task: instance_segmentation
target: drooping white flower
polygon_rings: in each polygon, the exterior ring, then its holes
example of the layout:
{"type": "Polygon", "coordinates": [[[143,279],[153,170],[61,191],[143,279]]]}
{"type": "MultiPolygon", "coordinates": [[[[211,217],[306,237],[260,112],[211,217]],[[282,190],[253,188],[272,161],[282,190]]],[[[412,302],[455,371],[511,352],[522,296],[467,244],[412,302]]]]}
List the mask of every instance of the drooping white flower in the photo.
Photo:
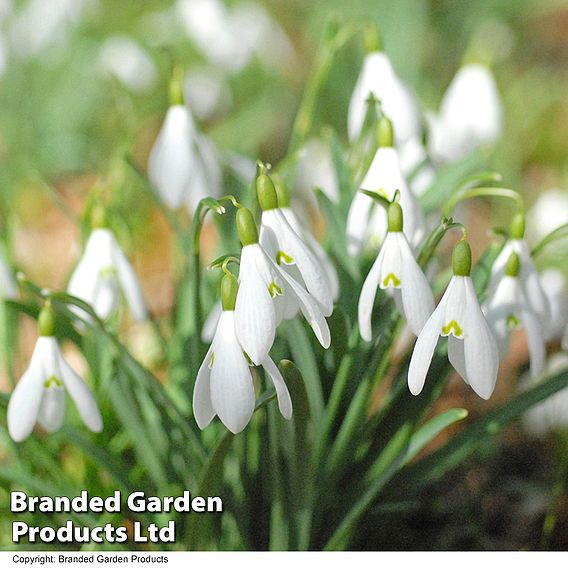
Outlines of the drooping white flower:
{"type": "Polygon", "coordinates": [[[113,36],[105,40],[99,52],[99,67],[105,73],[115,77],[128,89],[135,93],[146,93],[152,89],[156,83],[158,76],[156,66],[145,50],[131,38],[124,36],[113,36]]]}
{"type": "Polygon", "coordinates": [[[333,304],[332,287],[325,270],[317,257],[303,241],[299,234],[293,229],[280,209],[277,193],[272,181],[263,171],[257,178],[257,189],[259,202],[262,209],[260,236],[260,243],[262,247],[280,267],[306,289],[313,298],[317,301],[324,316],[330,316],[333,310],[333,304]]]}
{"type": "Polygon", "coordinates": [[[471,252],[466,241],[462,240],[455,246],[453,258],[454,274],[439,304],[424,326],[417,339],[411,359],[408,374],[408,383],[411,393],[416,395],[421,392],[440,336],[448,338],[448,358],[453,367],[481,398],[488,399],[491,395],[495,386],[499,364],[499,356],[495,338],[483,314],[470,276],[471,262],[471,252]]]}
{"type": "MultiPolygon", "coordinates": [[[[527,237],[529,241],[535,244],[560,226],[568,223],[568,192],[560,189],[549,189],[540,195],[527,214],[527,237]]],[[[556,245],[556,249],[560,252],[563,243],[558,243],[550,244],[552,251],[556,245]]]]}
{"type": "Polygon", "coordinates": [[[467,64],[460,69],[452,81],[443,98],[438,116],[430,116],[430,153],[437,162],[457,162],[478,147],[493,143],[500,137],[502,129],[502,112],[500,98],[496,85],[490,70],[486,66],[478,64],[467,64]]]}
{"type": "MultiPolygon", "coordinates": [[[[381,129],[381,124],[391,124],[384,116],[379,127],[379,146],[372,163],[360,186],[363,189],[375,192],[392,201],[397,190],[400,194],[400,205],[403,211],[405,221],[404,226],[404,232],[412,246],[415,247],[424,239],[425,229],[424,217],[419,202],[410,189],[402,174],[397,150],[392,145],[392,129],[389,125],[381,129]],[[381,132],[388,132],[383,137],[381,132]],[[389,128],[391,132],[390,139],[388,133],[389,128]]],[[[387,220],[385,210],[377,206],[372,198],[361,192],[357,192],[354,197],[348,214],[347,225],[347,238],[348,252],[352,255],[358,255],[363,247],[367,243],[376,245],[382,241],[386,234],[387,226],[387,220]]]]}
{"type": "Polygon", "coordinates": [[[88,240],[83,254],[71,277],[68,287],[68,293],[81,299],[90,304],[101,319],[106,319],[114,312],[122,295],[129,307],[133,317],[140,321],[146,319],[147,311],[139,281],[125,254],[120,247],[111,231],[107,228],[96,228],[92,232],[88,240]]]}
{"type": "Polygon", "coordinates": [[[307,141],[302,149],[298,163],[296,177],[296,187],[297,193],[306,198],[310,204],[315,204],[314,188],[319,188],[329,199],[335,203],[339,202],[339,183],[336,170],[334,166],[330,146],[326,141],[318,138],[312,138],[307,141]]]}
{"type": "Polygon", "coordinates": [[[568,293],[565,278],[561,271],[552,267],[543,271],[540,277],[541,285],[549,304],[550,310],[550,317],[547,325],[548,331],[546,340],[558,340],[562,338],[568,324],[568,293]]]}
{"type": "Polygon", "coordinates": [[[57,431],[64,422],[66,407],[66,390],[73,400],[83,421],[92,432],[102,431],[102,418],[95,399],[86,384],[64,359],[54,335],[54,324],[46,321],[45,310],[50,308],[45,308],[40,318],[40,336],[37,341],[29,366],[13,391],[9,402],[7,419],[10,436],[17,442],[25,440],[31,433],[37,421],[49,433],[57,431]],[[42,317],[44,329],[42,331],[42,317]]]}
{"type": "Polygon", "coordinates": [[[258,233],[252,215],[248,209],[240,208],[237,212],[237,225],[242,246],[239,276],[239,290],[236,301],[235,316],[237,337],[244,350],[255,364],[261,364],[274,342],[276,328],[282,319],[289,319],[295,316],[299,308],[310,325],[323,348],[329,347],[331,338],[328,326],[318,301],[273,261],[258,241],[258,233]]]}
{"type": "Polygon", "coordinates": [[[7,264],[2,254],[0,252],[0,301],[4,299],[12,299],[16,298],[17,294],[18,288],[11,270],[7,264]]]}
{"type": "MultiPolygon", "coordinates": [[[[236,434],[242,431],[251,419],[255,406],[255,393],[249,361],[236,335],[235,320],[235,297],[237,293],[236,278],[226,275],[222,285],[222,296],[223,308],[212,343],[199,370],[195,385],[193,399],[193,409],[196,422],[201,429],[205,428],[216,414],[230,431],[236,434]],[[226,284],[227,279],[231,280],[231,284],[226,284]]],[[[287,420],[292,417],[292,404],[288,390],[280,371],[269,356],[265,355],[259,363],[270,377],[276,390],[280,412],[287,420]]]]}
{"type": "Polygon", "coordinates": [[[533,376],[539,376],[544,368],[546,354],[545,339],[542,326],[538,316],[531,308],[525,297],[519,276],[520,266],[518,254],[512,253],[508,261],[504,274],[495,291],[484,306],[484,312],[498,342],[498,346],[501,359],[505,358],[509,350],[512,331],[523,328],[525,331],[530,355],[531,369],[533,376]]]}
{"type": "Polygon", "coordinates": [[[528,245],[523,235],[524,231],[515,233],[506,243],[492,266],[491,274],[488,288],[490,297],[494,295],[497,287],[503,276],[507,262],[512,253],[516,253],[520,261],[520,267],[519,278],[522,288],[523,294],[531,310],[538,315],[546,337],[548,337],[549,331],[550,308],[548,300],[543,290],[539,276],[529,251],[528,245]]]}
{"type": "Polygon", "coordinates": [[[158,192],[162,200],[169,206],[175,208],[186,205],[192,213],[201,199],[208,196],[215,197],[219,196],[221,189],[221,173],[216,149],[211,141],[198,130],[188,107],[181,104],[175,104],[169,108],[164,122],[150,154],[148,165],[149,179],[158,192]]]}
{"type": "Polygon", "coordinates": [[[371,318],[375,296],[379,287],[392,294],[397,305],[407,321],[413,333],[418,335],[435,308],[434,298],[426,277],[418,265],[406,237],[402,231],[402,212],[399,204],[395,202],[389,206],[389,230],[383,244],[380,252],[364,282],[359,301],[358,310],[359,327],[361,335],[366,342],[372,340],[371,318]]]}
{"type": "Polygon", "coordinates": [[[365,117],[368,97],[371,93],[380,101],[384,112],[392,120],[395,130],[397,145],[413,137],[420,138],[421,132],[421,122],[419,109],[415,97],[396,73],[388,56],[383,51],[373,51],[366,54],[351,100],[348,112],[348,133],[350,141],[356,139],[361,131],[365,117]]]}

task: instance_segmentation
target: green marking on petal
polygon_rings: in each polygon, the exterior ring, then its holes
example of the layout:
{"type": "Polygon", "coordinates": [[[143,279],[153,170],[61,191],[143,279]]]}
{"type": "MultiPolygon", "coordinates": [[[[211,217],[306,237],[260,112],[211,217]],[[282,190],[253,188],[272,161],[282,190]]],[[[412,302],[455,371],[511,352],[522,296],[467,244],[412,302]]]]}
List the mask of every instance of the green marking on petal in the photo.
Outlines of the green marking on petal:
{"type": "Polygon", "coordinates": [[[285,262],[284,263],[289,265],[294,263],[294,259],[283,251],[279,250],[276,256],[276,261],[278,265],[281,265],[283,260],[285,262]]]}
{"type": "Polygon", "coordinates": [[[50,388],[54,385],[57,387],[61,388],[62,387],[62,383],[55,375],[51,375],[44,383],[44,388],[50,388]]]}
{"type": "Polygon", "coordinates": [[[463,337],[463,331],[456,320],[451,320],[448,324],[442,327],[442,336],[449,336],[452,332],[455,337],[463,337]]]}
{"type": "Polygon", "coordinates": [[[243,350],[243,354],[247,361],[249,366],[253,367],[254,366],[255,366],[252,360],[248,354],[244,351],[243,350]]]}
{"type": "Polygon", "coordinates": [[[211,369],[213,366],[215,357],[215,353],[213,352],[212,351],[211,358],[211,359],[209,363],[209,368],[211,369]]]}
{"type": "Polygon", "coordinates": [[[512,329],[518,329],[520,326],[520,321],[514,314],[510,314],[506,319],[506,322],[507,328],[512,329]]]}
{"type": "Polygon", "coordinates": [[[401,282],[399,278],[393,273],[391,272],[384,278],[383,283],[383,287],[387,288],[388,286],[389,288],[389,282],[391,282],[393,287],[397,288],[400,287],[401,282]]]}
{"type": "Polygon", "coordinates": [[[271,298],[274,298],[278,295],[282,295],[282,291],[281,287],[276,284],[275,282],[271,282],[269,285],[268,290],[270,294],[271,298]]]}

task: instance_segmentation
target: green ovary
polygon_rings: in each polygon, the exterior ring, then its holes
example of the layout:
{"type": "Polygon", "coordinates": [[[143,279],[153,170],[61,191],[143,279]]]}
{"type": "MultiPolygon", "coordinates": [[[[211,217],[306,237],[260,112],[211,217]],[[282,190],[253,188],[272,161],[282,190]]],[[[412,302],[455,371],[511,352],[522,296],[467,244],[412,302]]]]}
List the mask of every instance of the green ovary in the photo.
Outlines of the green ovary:
{"type": "Polygon", "coordinates": [[[383,283],[382,283],[384,288],[388,288],[389,286],[389,282],[391,282],[393,287],[397,288],[400,287],[401,281],[395,274],[391,272],[383,279],[383,283]]]}
{"type": "Polygon", "coordinates": [[[44,388],[50,388],[54,386],[61,388],[62,387],[62,383],[55,375],[51,375],[44,383],[44,388]]]}
{"type": "Polygon", "coordinates": [[[271,282],[268,288],[271,297],[274,298],[278,295],[282,295],[282,290],[275,282],[271,282]]]}
{"type": "Polygon", "coordinates": [[[456,337],[462,337],[464,332],[456,320],[451,320],[448,324],[442,327],[442,336],[446,336],[450,335],[453,330],[453,335],[456,337]]]}

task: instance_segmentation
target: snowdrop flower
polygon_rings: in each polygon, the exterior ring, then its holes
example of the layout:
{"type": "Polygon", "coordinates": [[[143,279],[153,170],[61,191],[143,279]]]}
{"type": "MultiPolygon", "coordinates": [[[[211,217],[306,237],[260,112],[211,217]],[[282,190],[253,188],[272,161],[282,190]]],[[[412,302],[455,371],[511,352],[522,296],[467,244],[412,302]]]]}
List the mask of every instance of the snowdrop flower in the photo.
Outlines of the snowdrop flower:
{"type": "MultiPolygon", "coordinates": [[[[551,189],[542,193],[538,198],[530,210],[527,215],[528,222],[527,233],[528,238],[535,244],[560,226],[568,223],[568,192],[560,189],[551,189]]],[[[550,245],[552,250],[561,250],[561,243],[555,243],[550,245]]]]}
{"type": "Polygon", "coordinates": [[[348,111],[348,134],[351,141],[358,137],[362,128],[366,112],[366,101],[371,93],[381,102],[385,114],[391,118],[395,128],[397,145],[413,137],[420,138],[421,132],[421,122],[419,110],[415,97],[397,75],[387,55],[380,48],[380,42],[376,36],[371,38],[361,71],[354,89],[348,111]]]}
{"type": "Polygon", "coordinates": [[[540,277],[541,285],[549,304],[550,310],[550,317],[548,323],[549,332],[547,335],[547,340],[557,340],[561,339],[567,328],[568,322],[568,293],[565,278],[561,271],[553,268],[544,270],[540,277]]]}
{"type": "MultiPolygon", "coordinates": [[[[199,428],[204,429],[216,415],[232,433],[236,434],[242,431],[251,419],[255,406],[255,391],[247,353],[243,349],[236,335],[235,322],[235,308],[238,286],[236,278],[227,273],[223,278],[221,287],[222,311],[212,343],[199,370],[194,389],[193,402],[194,415],[199,428]]],[[[281,373],[271,358],[266,354],[259,363],[270,377],[276,390],[280,412],[287,420],[292,417],[292,404],[289,393],[281,373]]]]}
{"type": "Polygon", "coordinates": [[[306,197],[310,204],[315,204],[314,188],[319,188],[333,203],[339,203],[339,184],[337,174],[333,162],[330,146],[326,141],[318,138],[312,138],[306,142],[300,154],[296,176],[296,189],[299,194],[306,197]]]}
{"type": "Polygon", "coordinates": [[[64,421],[66,408],[65,390],[71,396],[83,421],[92,432],[102,431],[102,418],[96,402],[90,390],[81,378],[64,359],[55,337],[55,319],[52,307],[48,303],[41,311],[38,324],[40,337],[38,339],[28,368],[18,383],[10,398],[7,417],[9,434],[15,442],[20,442],[29,437],[37,421],[49,433],[59,430],[64,421]]]}
{"type": "Polygon", "coordinates": [[[333,310],[332,287],[325,270],[317,257],[303,241],[299,235],[292,227],[280,209],[277,193],[272,181],[263,169],[257,179],[257,190],[259,202],[262,212],[260,234],[260,245],[282,269],[304,287],[318,303],[323,316],[330,316],[333,310]]]}
{"type": "Polygon", "coordinates": [[[211,141],[198,131],[189,108],[183,104],[180,84],[174,80],[172,84],[172,105],[168,110],[163,125],[151,151],[148,164],[149,179],[158,192],[164,203],[173,208],[177,208],[185,204],[192,213],[202,198],[219,196],[221,189],[221,173],[216,149],[211,141]]]}
{"type": "MultiPolygon", "coordinates": [[[[404,232],[412,246],[416,247],[423,239],[425,232],[424,217],[418,201],[408,186],[402,174],[397,150],[393,146],[393,134],[391,122],[383,116],[378,123],[378,138],[379,146],[372,163],[360,187],[366,190],[376,192],[391,202],[397,189],[400,194],[400,203],[405,217],[404,232]]],[[[386,213],[382,207],[376,207],[373,199],[361,192],[357,192],[354,197],[348,214],[347,227],[348,250],[350,254],[354,256],[359,254],[364,244],[370,241],[372,245],[381,242],[386,233],[387,225],[386,213]]]]}
{"type": "Polygon", "coordinates": [[[511,333],[517,329],[524,328],[526,335],[529,350],[531,365],[531,372],[533,376],[538,376],[543,372],[546,354],[545,343],[541,322],[538,317],[531,309],[524,295],[523,288],[519,278],[520,266],[519,256],[513,252],[508,259],[504,274],[495,291],[484,307],[484,313],[497,339],[501,359],[505,358],[509,350],[511,333]]]}
{"type": "Polygon", "coordinates": [[[401,207],[396,201],[388,206],[388,232],[380,252],[371,269],[364,283],[359,301],[358,310],[359,327],[362,338],[366,341],[372,341],[371,318],[374,301],[378,287],[391,293],[414,334],[418,335],[434,310],[435,305],[433,295],[427,280],[424,274],[418,265],[406,237],[402,231],[403,227],[403,215],[401,207]]]}
{"type": "Polygon", "coordinates": [[[290,319],[300,310],[308,321],[320,343],[325,348],[329,347],[331,339],[329,329],[318,302],[298,283],[275,263],[259,243],[258,231],[251,212],[245,208],[240,208],[237,212],[237,227],[242,245],[239,279],[240,285],[236,300],[235,317],[237,338],[245,351],[255,365],[261,364],[274,342],[276,328],[282,319],[290,319]]]}
{"type": "Polygon", "coordinates": [[[549,322],[550,316],[550,306],[541,284],[539,276],[530,254],[529,248],[525,238],[525,221],[523,213],[518,213],[513,219],[510,234],[510,238],[506,243],[494,263],[492,267],[488,289],[490,297],[494,295],[496,289],[504,274],[508,259],[513,252],[518,255],[520,262],[520,270],[519,277],[523,290],[524,297],[530,308],[539,317],[546,338],[550,332],[549,322]]]}
{"type": "Polygon", "coordinates": [[[141,321],[147,318],[147,311],[139,281],[125,254],[120,247],[111,231],[107,228],[101,227],[93,230],[87,242],[83,255],[71,277],[68,287],[68,293],[89,303],[99,318],[106,319],[115,311],[122,293],[135,320],[141,321]]]}
{"type": "Polygon", "coordinates": [[[153,61],[142,47],[131,38],[120,36],[107,38],[100,49],[99,58],[99,66],[102,71],[117,78],[125,87],[135,93],[146,93],[153,88],[157,80],[157,70],[153,61]]]}
{"type": "Polygon", "coordinates": [[[481,310],[470,275],[471,267],[471,249],[465,240],[460,240],[453,251],[453,276],[439,304],[424,326],[417,339],[411,359],[408,375],[408,386],[413,395],[417,395],[421,392],[440,336],[448,338],[448,354],[450,363],[479,396],[485,399],[490,398],[495,386],[499,363],[499,356],[494,336],[481,310]]]}
{"type": "Polygon", "coordinates": [[[499,94],[490,70],[485,65],[475,64],[467,64],[460,69],[452,81],[443,98],[438,116],[430,116],[430,151],[435,160],[443,163],[458,161],[477,148],[481,146],[493,143],[500,137],[502,129],[502,112],[499,94]]]}
{"type": "Polygon", "coordinates": [[[0,301],[4,299],[15,299],[17,295],[18,288],[13,276],[12,272],[8,265],[0,253],[0,301]]]}
{"type": "MultiPolygon", "coordinates": [[[[568,388],[564,388],[535,405],[526,412],[523,417],[523,425],[528,432],[536,436],[541,436],[553,431],[564,429],[568,429],[568,388]]],[[[538,378],[531,375],[528,375],[520,379],[521,390],[526,390],[537,385],[544,380],[548,380],[543,377],[550,377],[568,370],[568,354],[560,352],[554,354],[548,359],[545,372],[538,378]]]]}

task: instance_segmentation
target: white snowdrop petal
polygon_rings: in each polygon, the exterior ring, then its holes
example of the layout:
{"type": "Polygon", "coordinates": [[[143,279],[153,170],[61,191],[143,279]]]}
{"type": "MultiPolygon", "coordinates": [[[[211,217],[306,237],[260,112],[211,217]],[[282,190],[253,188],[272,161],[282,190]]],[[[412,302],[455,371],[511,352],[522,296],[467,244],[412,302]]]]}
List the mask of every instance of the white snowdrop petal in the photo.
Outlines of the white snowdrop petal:
{"type": "Polygon", "coordinates": [[[128,304],[133,317],[138,321],[146,320],[148,315],[140,283],[133,268],[118,244],[113,237],[113,258],[116,268],[117,273],[122,289],[125,298],[128,304]]]}
{"type": "Polygon", "coordinates": [[[541,375],[545,366],[546,352],[545,341],[542,326],[537,316],[530,311],[525,309],[521,313],[520,319],[521,319],[526,335],[530,358],[530,365],[532,377],[537,377],[541,375]]]}
{"type": "Polygon", "coordinates": [[[409,389],[412,394],[417,395],[422,391],[424,384],[440,334],[443,319],[445,304],[444,297],[441,302],[425,324],[417,339],[411,358],[408,374],[408,383],[409,389]]]}
{"type": "Polygon", "coordinates": [[[303,232],[304,239],[315,255],[318,259],[325,273],[332,296],[332,300],[336,301],[339,296],[339,279],[335,266],[320,243],[307,231],[303,232]]]}
{"type": "Polygon", "coordinates": [[[448,358],[451,364],[457,372],[468,385],[469,383],[466,369],[465,358],[464,341],[453,336],[448,336],[448,358]]]}
{"type": "Polygon", "coordinates": [[[255,395],[250,368],[235,334],[233,312],[224,312],[222,315],[213,348],[215,354],[210,373],[211,403],[221,421],[232,433],[236,434],[243,430],[252,416],[255,405],[255,395]]]}
{"type": "Polygon", "coordinates": [[[262,363],[262,365],[270,377],[274,385],[277,395],[278,403],[280,412],[285,419],[290,420],[292,416],[292,403],[288,389],[284,380],[278,368],[272,359],[267,356],[262,363]]]}
{"type": "Polygon", "coordinates": [[[259,245],[249,245],[242,248],[240,271],[240,283],[236,301],[235,312],[236,334],[244,350],[255,364],[259,365],[271,348],[275,338],[276,316],[272,298],[269,291],[270,281],[270,273],[267,275],[259,271],[259,263],[266,263],[262,256],[264,252],[259,245]]]}
{"type": "Polygon", "coordinates": [[[469,277],[464,277],[466,294],[465,319],[465,329],[467,334],[464,340],[466,371],[469,383],[475,392],[484,399],[488,399],[494,390],[499,366],[499,357],[496,340],[481,310],[472,282],[469,277]]]}
{"type": "Polygon", "coordinates": [[[410,327],[415,335],[419,334],[428,319],[435,309],[435,304],[433,294],[429,284],[424,274],[414,258],[413,254],[404,235],[401,232],[397,237],[401,254],[402,267],[401,284],[401,288],[402,302],[404,310],[404,315],[410,327]]]}
{"type": "Polygon", "coordinates": [[[382,272],[382,266],[385,253],[385,247],[384,245],[372,266],[364,282],[361,292],[358,305],[358,320],[361,337],[366,341],[371,341],[372,337],[372,327],[371,322],[374,303],[382,272]]]}
{"type": "Polygon", "coordinates": [[[40,368],[31,364],[17,384],[12,394],[8,406],[7,417],[8,429],[11,437],[15,442],[20,442],[26,439],[32,432],[37,419],[41,404],[44,389],[43,384],[45,380],[40,368]]]}
{"type": "Polygon", "coordinates": [[[16,282],[10,269],[0,253],[0,299],[5,298],[12,299],[16,298],[18,289],[16,282]]]}
{"type": "Polygon", "coordinates": [[[194,387],[193,400],[193,411],[196,422],[200,429],[204,429],[212,420],[216,414],[211,401],[210,375],[211,369],[211,363],[214,352],[211,345],[199,369],[194,387]]]}
{"type": "Polygon", "coordinates": [[[204,343],[211,343],[214,337],[215,333],[222,310],[221,302],[219,299],[214,305],[207,317],[203,325],[201,333],[201,338],[204,343]]]}
{"type": "Polygon", "coordinates": [[[349,210],[346,229],[348,253],[352,256],[358,255],[363,245],[368,227],[369,216],[373,205],[372,199],[368,196],[358,191],[353,199],[349,210]]]}
{"type": "Polygon", "coordinates": [[[44,391],[37,419],[39,424],[50,434],[59,430],[63,424],[65,418],[66,404],[65,392],[63,388],[52,386],[49,388],[45,388],[44,391]]]}
{"type": "Polygon", "coordinates": [[[61,373],[61,379],[65,388],[74,402],[78,412],[85,425],[93,432],[101,432],[103,428],[103,424],[102,417],[95,398],[88,386],[83,380],[66,361],[58,350],[58,362],[61,373]]]}

